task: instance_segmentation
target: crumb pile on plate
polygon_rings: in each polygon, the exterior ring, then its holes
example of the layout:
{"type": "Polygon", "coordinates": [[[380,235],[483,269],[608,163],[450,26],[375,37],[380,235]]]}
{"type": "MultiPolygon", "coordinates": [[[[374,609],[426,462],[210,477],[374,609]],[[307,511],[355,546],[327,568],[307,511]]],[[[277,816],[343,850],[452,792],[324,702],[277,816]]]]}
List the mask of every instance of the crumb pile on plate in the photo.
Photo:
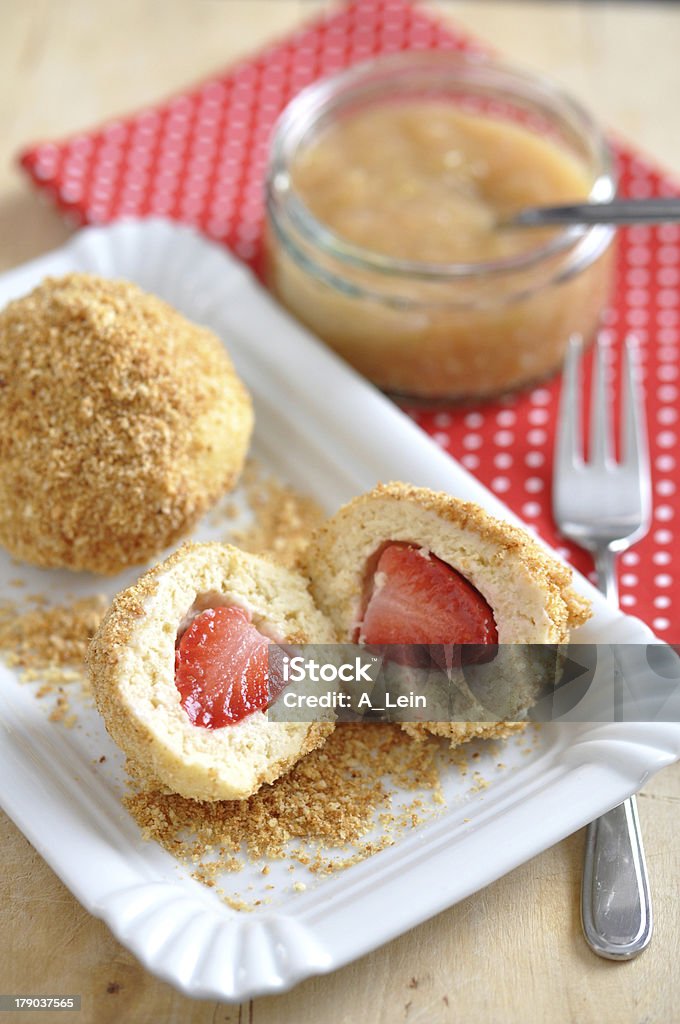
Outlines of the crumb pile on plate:
{"type": "Polygon", "coordinates": [[[10,666],[21,667],[26,673],[63,668],[83,668],[89,644],[100,624],[108,606],[108,600],[100,594],[76,600],[69,604],[45,607],[43,597],[28,598],[34,607],[20,607],[17,602],[4,602],[0,609],[0,651],[4,652],[6,663],[10,666]]]}
{"type": "Polygon", "coordinates": [[[251,859],[287,859],[303,866],[316,875],[340,870],[393,844],[398,835],[442,810],[437,745],[414,743],[399,727],[387,724],[354,725],[345,723],[337,727],[324,745],[309,754],[273,784],[265,786],[247,800],[203,803],[142,786],[124,801],[146,837],[157,841],[167,850],[184,861],[198,863],[195,874],[207,883],[223,872],[237,870],[243,865],[238,855],[245,852],[251,859]],[[395,807],[387,784],[418,794],[401,807],[395,807]],[[379,824],[380,835],[368,836],[379,824]]]}
{"type": "Polygon", "coordinates": [[[250,399],[219,339],[211,331],[189,322],[173,308],[129,283],[76,273],[45,281],[29,294],[10,303],[0,314],[0,416],[4,426],[0,442],[0,541],[15,557],[43,567],[63,567],[109,574],[145,561],[188,532],[207,509],[234,484],[242,468],[250,438],[253,418],[250,399]]]}
{"type": "Polygon", "coordinates": [[[0,653],[8,666],[19,669],[22,682],[40,682],[35,694],[38,699],[54,697],[49,719],[70,727],[75,724],[76,716],[72,708],[70,695],[73,685],[77,686],[81,696],[89,695],[90,689],[85,660],[89,645],[104,616],[108,603],[104,595],[99,594],[61,605],[48,606],[44,595],[28,595],[24,601],[4,600],[0,606],[0,653]]]}
{"type": "MultiPolygon", "coordinates": [[[[323,746],[311,752],[288,773],[243,801],[199,802],[148,787],[148,781],[131,777],[131,793],[122,801],[148,840],[155,841],[190,869],[195,879],[214,889],[232,909],[251,912],[271,900],[276,886],[268,883],[273,861],[285,862],[295,892],[305,891],[308,883],[295,879],[297,867],[317,878],[342,871],[391,846],[412,829],[435,819],[446,807],[441,780],[452,767],[467,782],[469,794],[481,793],[491,782],[476,767],[482,754],[473,746],[450,747],[443,743],[416,743],[399,726],[391,724],[344,724],[339,725],[323,746]],[[224,876],[240,873],[248,862],[256,864],[265,881],[262,887],[230,880],[227,888],[224,876]]],[[[524,733],[514,740],[519,751],[530,754],[533,740],[524,733]]],[[[495,760],[502,750],[500,743],[487,743],[486,750],[495,760]]],[[[492,772],[503,771],[507,765],[496,760],[492,772]]]]}

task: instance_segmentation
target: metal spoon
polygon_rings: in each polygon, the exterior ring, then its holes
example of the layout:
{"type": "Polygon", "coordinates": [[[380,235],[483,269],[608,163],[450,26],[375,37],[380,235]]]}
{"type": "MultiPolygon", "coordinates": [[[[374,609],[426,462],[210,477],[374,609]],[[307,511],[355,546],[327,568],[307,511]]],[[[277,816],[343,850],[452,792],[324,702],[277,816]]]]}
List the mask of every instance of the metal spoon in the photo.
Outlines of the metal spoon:
{"type": "Polygon", "coordinates": [[[605,202],[586,202],[564,205],[529,208],[523,209],[500,221],[499,226],[505,228],[557,226],[619,225],[654,224],[680,221],[680,198],[671,198],[664,197],[645,199],[615,199],[605,202]]]}

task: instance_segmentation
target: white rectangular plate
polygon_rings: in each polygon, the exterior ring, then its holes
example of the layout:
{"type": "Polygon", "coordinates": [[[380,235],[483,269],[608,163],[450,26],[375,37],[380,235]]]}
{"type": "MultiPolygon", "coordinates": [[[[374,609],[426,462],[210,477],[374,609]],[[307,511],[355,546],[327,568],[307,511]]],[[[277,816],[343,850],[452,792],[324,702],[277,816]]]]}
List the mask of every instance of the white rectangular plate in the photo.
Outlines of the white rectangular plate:
{"type": "MultiPolygon", "coordinates": [[[[309,879],[305,893],[294,892],[284,866],[274,864],[267,881],[276,883],[272,900],[251,913],[236,913],[157,845],[141,841],[137,827],[121,806],[122,762],[94,710],[80,709],[78,726],[69,731],[52,724],[26,684],[4,666],[0,670],[0,803],[87,910],[106,921],[114,933],[149,969],[192,996],[233,1001],[286,989],[307,976],[336,969],[470,894],[557,841],[638,789],[651,774],[680,757],[680,725],[665,723],[543,726],[531,750],[521,753],[508,743],[506,772],[495,771],[496,758],[483,753],[476,765],[491,785],[475,793],[453,768],[444,785],[448,805],[442,814],[403,836],[395,845],[334,876],[309,879]],[[106,764],[93,764],[103,752],[106,764]]],[[[276,475],[315,497],[329,511],[381,480],[397,479],[448,491],[513,522],[515,517],[392,404],[286,315],[235,259],[182,226],[155,220],[84,230],[65,247],[0,277],[0,306],[36,285],[44,276],[79,270],[126,278],[163,297],[188,316],[213,328],[223,339],[254,397],[256,412],[255,452],[276,475]]],[[[595,616],[578,634],[583,642],[647,643],[653,636],[641,622],[611,609],[587,581],[578,576],[575,585],[593,601],[595,616]]],[[[58,602],[69,596],[118,590],[138,574],[113,579],[21,568],[31,591],[48,592],[58,602]]],[[[0,589],[9,595],[9,580],[20,572],[0,553],[0,589]]],[[[263,884],[258,871],[247,867],[237,876],[240,889],[263,884]]]]}

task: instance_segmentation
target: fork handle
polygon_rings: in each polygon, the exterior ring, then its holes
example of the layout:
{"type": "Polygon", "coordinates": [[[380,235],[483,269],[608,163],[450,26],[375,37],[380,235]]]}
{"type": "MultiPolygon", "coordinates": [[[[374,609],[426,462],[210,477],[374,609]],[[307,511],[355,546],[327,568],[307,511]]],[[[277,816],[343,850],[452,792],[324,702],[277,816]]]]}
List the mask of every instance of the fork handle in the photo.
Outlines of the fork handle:
{"type": "Polygon", "coordinates": [[[601,957],[616,960],[631,960],[648,946],[652,936],[653,922],[649,885],[635,797],[631,797],[589,825],[587,831],[582,893],[582,921],[584,934],[590,948],[601,957]]]}
{"type": "MultiPolygon", "coordinates": [[[[626,960],[634,958],[648,946],[652,938],[653,920],[649,883],[635,797],[631,797],[589,825],[587,831],[581,902],[582,924],[586,941],[595,953],[607,959],[626,960]]],[[[596,552],[595,560],[599,586],[610,602],[618,604],[618,591],[616,575],[616,554],[607,547],[596,552]]],[[[615,699],[618,703],[619,681],[615,680],[615,699]]]]}

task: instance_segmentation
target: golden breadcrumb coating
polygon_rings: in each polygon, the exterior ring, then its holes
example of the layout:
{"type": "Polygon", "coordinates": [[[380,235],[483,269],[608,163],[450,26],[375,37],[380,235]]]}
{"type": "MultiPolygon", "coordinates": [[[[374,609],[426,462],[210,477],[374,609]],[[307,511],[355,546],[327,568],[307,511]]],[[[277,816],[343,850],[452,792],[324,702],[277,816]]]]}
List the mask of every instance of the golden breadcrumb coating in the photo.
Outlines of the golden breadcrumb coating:
{"type": "Polygon", "coordinates": [[[253,421],[250,397],[236,374],[220,340],[207,329],[192,324],[170,306],[129,283],[76,273],[45,281],[30,294],[9,304],[0,315],[0,412],[3,428],[0,444],[0,542],[16,557],[38,565],[111,574],[145,561],[190,530],[207,508],[234,483],[243,466],[253,421]]]}

